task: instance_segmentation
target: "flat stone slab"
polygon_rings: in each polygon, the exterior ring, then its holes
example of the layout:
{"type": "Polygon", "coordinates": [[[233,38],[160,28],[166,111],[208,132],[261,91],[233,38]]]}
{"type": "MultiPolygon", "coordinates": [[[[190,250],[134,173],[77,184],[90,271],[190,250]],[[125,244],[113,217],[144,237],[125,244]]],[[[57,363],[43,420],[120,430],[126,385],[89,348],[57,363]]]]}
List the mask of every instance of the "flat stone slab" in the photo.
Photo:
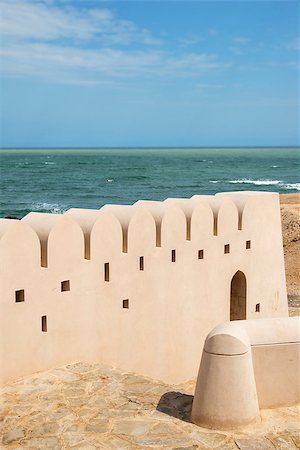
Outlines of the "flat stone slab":
{"type": "Polygon", "coordinates": [[[19,428],[16,428],[4,434],[2,440],[3,444],[9,444],[18,441],[25,436],[24,433],[23,429],[19,428]]]}
{"type": "Polygon", "coordinates": [[[274,450],[274,446],[268,441],[265,439],[252,439],[246,438],[248,439],[239,439],[235,440],[236,446],[237,444],[238,449],[243,450],[274,450]]]}
{"type": "Polygon", "coordinates": [[[170,386],[138,375],[117,370],[98,364],[79,363],[71,364],[13,382],[2,388],[0,392],[0,449],[57,450],[74,449],[89,450],[100,449],[133,450],[137,449],[182,450],[296,450],[299,446],[298,408],[294,407],[263,411],[261,423],[238,430],[228,431],[210,430],[196,426],[190,422],[190,418],[195,382],[191,381],[180,386],[170,386]]]}

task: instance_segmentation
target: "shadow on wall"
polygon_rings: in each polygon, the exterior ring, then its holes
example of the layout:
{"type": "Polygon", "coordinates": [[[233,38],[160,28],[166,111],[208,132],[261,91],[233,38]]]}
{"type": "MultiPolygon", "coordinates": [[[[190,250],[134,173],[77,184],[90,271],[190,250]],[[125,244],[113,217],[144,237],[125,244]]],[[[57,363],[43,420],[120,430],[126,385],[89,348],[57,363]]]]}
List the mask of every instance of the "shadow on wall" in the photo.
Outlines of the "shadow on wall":
{"type": "Polygon", "coordinates": [[[157,406],[156,410],[168,415],[184,421],[191,423],[191,415],[192,407],[194,396],[185,394],[178,392],[172,391],[166,393],[162,395],[157,406]]]}

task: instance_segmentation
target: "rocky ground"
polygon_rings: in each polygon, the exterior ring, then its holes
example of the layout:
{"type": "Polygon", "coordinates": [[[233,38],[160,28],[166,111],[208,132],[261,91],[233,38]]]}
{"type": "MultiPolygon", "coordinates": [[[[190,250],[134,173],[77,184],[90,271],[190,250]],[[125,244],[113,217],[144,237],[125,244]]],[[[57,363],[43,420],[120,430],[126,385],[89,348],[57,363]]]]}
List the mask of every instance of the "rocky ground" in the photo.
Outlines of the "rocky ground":
{"type": "Polygon", "coordinates": [[[281,211],[282,223],[283,239],[286,273],[287,288],[290,311],[290,315],[300,315],[300,194],[285,194],[280,195],[281,211]]]}
{"type": "Polygon", "coordinates": [[[0,407],[0,421],[3,449],[57,450],[68,449],[92,450],[99,449],[133,449],[206,450],[210,449],[229,450],[294,450],[300,447],[298,408],[294,407],[263,411],[261,422],[238,431],[225,432],[204,429],[190,423],[190,416],[194,387],[194,382],[179,386],[171,386],[129,373],[126,373],[97,364],[75,363],[11,383],[2,389],[2,401],[0,407]]]}

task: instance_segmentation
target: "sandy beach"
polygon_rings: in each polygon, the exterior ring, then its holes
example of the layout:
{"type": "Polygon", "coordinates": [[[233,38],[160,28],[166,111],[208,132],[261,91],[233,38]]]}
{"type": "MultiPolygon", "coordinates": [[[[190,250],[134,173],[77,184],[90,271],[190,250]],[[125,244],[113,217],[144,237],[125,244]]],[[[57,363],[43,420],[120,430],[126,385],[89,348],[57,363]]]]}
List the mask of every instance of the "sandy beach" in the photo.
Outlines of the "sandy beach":
{"type": "Polygon", "coordinates": [[[290,313],[290,315],[300,315],[300,194],[296,193],[296,194],[280,194],[281,212],[283,237],[283,241],[285,261],[287,287],[290,313]]]}

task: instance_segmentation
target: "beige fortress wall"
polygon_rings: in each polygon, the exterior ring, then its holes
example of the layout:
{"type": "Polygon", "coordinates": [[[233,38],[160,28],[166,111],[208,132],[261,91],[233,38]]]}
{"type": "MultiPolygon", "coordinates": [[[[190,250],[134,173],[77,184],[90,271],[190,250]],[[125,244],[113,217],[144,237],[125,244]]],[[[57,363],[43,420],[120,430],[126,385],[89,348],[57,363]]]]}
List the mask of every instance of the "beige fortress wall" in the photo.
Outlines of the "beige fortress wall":
{"type": "Polygon", "coordinates": [[[30,227],[16,220],[2,219],[0,223],[1,271],[1,298],[0,328],[1,332],[0,349],[0,373],[2,382],[28,372],[28,366],[32,372],[44,366],[41,362],[36,363],[36,350],[41,346],[40,319],[44,306],[44,298],[36,295],[34,280],[37,286],[42,286],[42,275],[40,267],[40,245],[37,235],[30,227]],[[25,302],[15,304],[15,291],[25,289],[25,302]]]}
{"type": "Polygon", "coordinates": [[[90,325],[91,305],[88,301],[85,305],[84,298],[88,285],[84,285],[86,279],[87,267],[83,258],[83,234],[78,225],[64,217],[45,214],[32,213],[20,221],[8,221],[9,230],[4,234],[0,242],[1,250],[1,376],[4,380],[74,360],[85,358],[87,344],[92,338],[90,325]],[[15,303],[15,290],[25,290],[25,301],[15,303]],[[61,292],[61,281],[70,280],[70,291],[61,292]],[[41,316],[47,316],[47,332],[41,332],[41,316]],[[41,264],[41,246],[43,250],[43,268],[41,264]]]}
{"type": "Polygon", "coordinates": [[[217,325],[230,319],[230,292],[231,280],[237,271],[244,272],[247,281],[246,318],[278,317],[287,315],[287,304],[278,193],[222,193],[215,196],[195,196],[190,199],[169,199],[164,202],[141,201],[131,206],[107,205],[99,210],[71,209],[63,215],[31,213],[19,222],[5,219],[0,220],[1,245],[1,294],[0,309],[2,341],[1,348],[1,361],[8,361],[1,368],[1,382],[75,360],[97,361],[173,383],[177,383],[196,377],[203,343],[208,332],[217,325]],[[19,289],[25,289],[25,302],[15,302],[15,292],[19,289]],[[70,280],[70,291],[61,292],[61,282],[70,280]],[[41,332],[41,318],[47,315],[47,332],[41,332]],[[104,279],[104,263],[109,263],[109,282],[104,279]],[[224,254],[225,244],[230,244],[230,253],[224,254]],[[143,257],[144,270],[140,270],[140,257],[143,257]],[[198,251],[203,249],[203,259],[198,259],[198,251]],[[128,300],[129,308],[123,308],[123,300],[128,300]],[[251,248],[246,249],[246,240],[251,240],[251,248]],[[172,262],[172,249],[176,260],[172,262]],[[260,311],[255,311],[257,303],[260,311]]]}

